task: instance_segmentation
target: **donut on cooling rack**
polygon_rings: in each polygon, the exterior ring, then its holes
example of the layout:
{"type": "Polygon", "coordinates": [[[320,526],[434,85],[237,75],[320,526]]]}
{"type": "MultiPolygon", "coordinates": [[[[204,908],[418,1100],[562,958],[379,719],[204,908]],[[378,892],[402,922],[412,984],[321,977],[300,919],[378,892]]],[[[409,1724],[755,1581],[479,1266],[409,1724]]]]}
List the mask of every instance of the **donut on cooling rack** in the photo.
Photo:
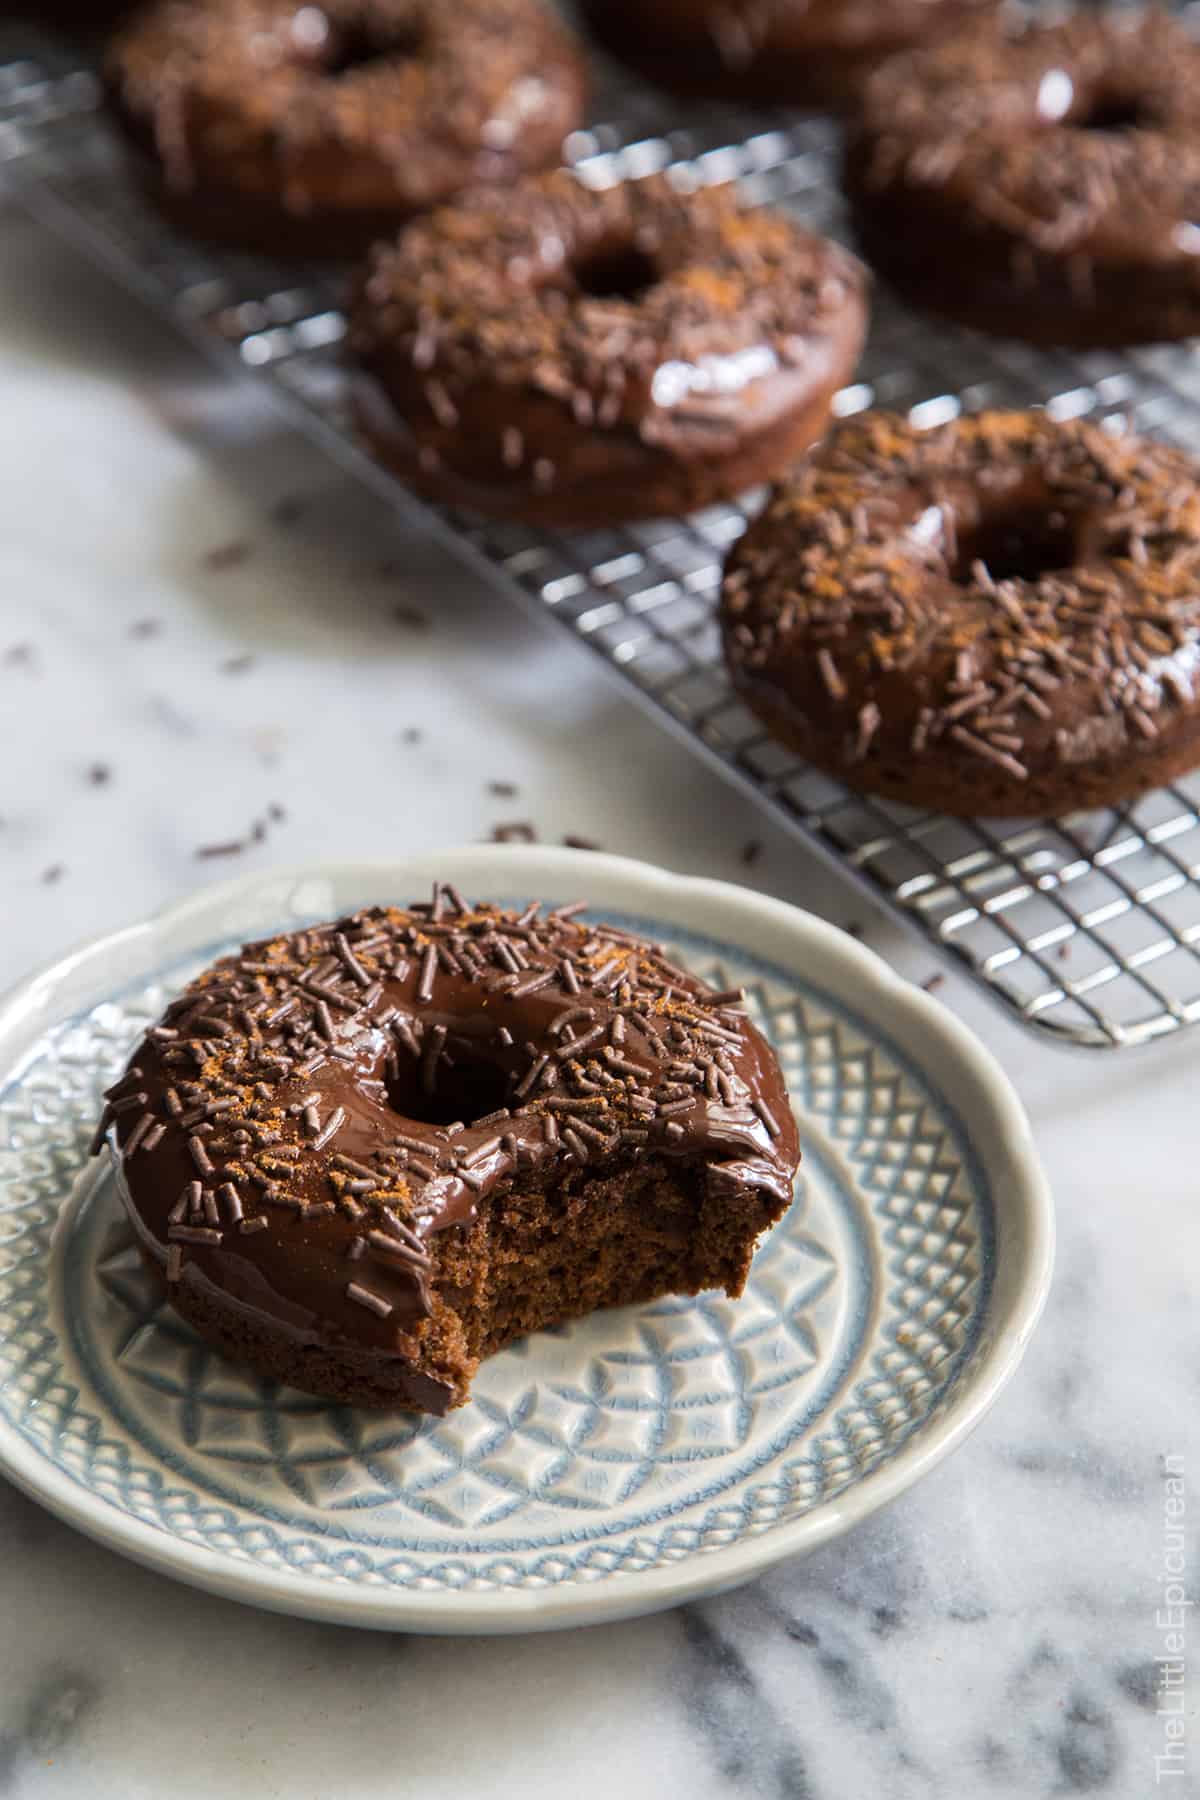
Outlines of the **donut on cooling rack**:
{"type": "Polygon", "coordinates": [[[832,395],[851,377],[867,317],[861,268],[845,251],[767,210],[744,208],[731,187],[683,193],[662,176],[595,191],[563,171],[499,196],[477,191],[411,226],[394,244],[375,246],[351,309],[350,351],[359,367],[359,424],[376,453],[408,483],[435,500],[512,518],[555,525],[601,525],[654,514],[678,514],[730,496],[785,469],[824,430],[832,395]]]}
{"type": "Polygon", "coordinates": [[[846,175],[861,243],[872,263],[912,301],[986,330],[1043,343],[1101,347],[1200,333],[1200,42],[1166,14],[1137,12],[989,34],[978,33],[898,59],[872,78],[848,155],[846,175]]]}
{"type": "Polygon", "coordinates": [[[227,1355],[283,1382],[345,1402],[439,1413],[463,1402],[478,1362],[516,1337],[609,1306],[716,1286],[740,1293],[758,1235],[789,1207],[799,1155],[796,1126],[775,1056],[730,993],[717,994],[629,933],[579,921],[580,907],[515,912],[464,903],[452,886],[437,885],[431,905],[371,909],[333,924],[250,945],[197,978],[150,1031],[109,1096],[100,1135],[113,1145],[123,1198],[147,1263],[162,1275],[176,1310],[227,1355]]]}
{"type": "Polygon", "coordinates": [[[890,54],[938,39],[969,21],[994,14],[1000,0],[720,0],[714,5],[698,5],[695,0],[583,0],[583,14],[594,36],[609,50],[656,84],[673,91],[746,101],[801,105],[843,105],[854,101],[867,74],[890,54]]]}
{"type": "Polygon", "coordinates": [[[156,190],[174,221],[192,233],[274,254],[325,256],[357,253],[413,213],[443,201],[468,184],[503,184],[559,161],[563,137],[580,122],[585,87],[582,60],[564,29],[537,0],[324,0],[317,6],[289,0],[152,0],[117,37],[108,58],[109,87],[119,118],[148,160],[156,190]]]}
{"type": "Polygon", "coordinates": [[[738,692],[778,739],[850,785],[891,799],[961,815],[1038,816],[1117,804],[1170,781],[1200,763],[1200,468],[1180,451],[1083,422],[1057,423],[1043,414],[992,412],[921,433],[899,416],[869,413],[840,425],[806,468],[777,493],[729,555],[721,600],[726,657],[738,692]]]}

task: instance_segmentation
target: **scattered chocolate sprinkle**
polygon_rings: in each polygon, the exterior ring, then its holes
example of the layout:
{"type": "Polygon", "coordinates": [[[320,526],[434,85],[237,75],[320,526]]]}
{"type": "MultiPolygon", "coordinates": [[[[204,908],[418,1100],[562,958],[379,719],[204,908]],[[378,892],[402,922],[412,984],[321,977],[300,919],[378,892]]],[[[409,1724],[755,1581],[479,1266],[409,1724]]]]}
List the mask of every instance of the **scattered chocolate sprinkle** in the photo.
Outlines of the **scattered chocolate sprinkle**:
{"type": "Polygon", "coordinates": [[[51,865],[44,870],[41,879],[44,885],[54,885],[62,879],[65,873],[65,865],[60,863],[51,865]]]}
{"type": "Polygon", "coordinates": [[[518,821],[495,825],[491,834],[491,841],[499,844],[518,843],[533,843],[538,841],[535,827],[530,822],[518,821]]]}
{"type": "Polygon", "coordinates": [[[229,857],[241,854],[245,849],[246,845],[242,841],[230,840],[230,841],[199,846],[194,853],[196,860],[205,860],[229,857]]]}
{"type": "Polygon", "coordinates": [[[519,791],[516,784],[508,781],[492,779],[487,784],[488,792],[497,798],[515,798],[519,791]]]}
{"type": "Polygon", "coordinates": [[[564,846],[584,851],[599,851],[603,848],[599,842],[580,836],[568,834],[563,837],[564,846]]]}
{"type": "Polygon", "coordinates": [[[251,555],[251,547],[246,541],[232,541],[223,545],[217,546],[205,552],[201,560],[203,567],[212,572],[220,572],[234,568],[245,563],[251,555]]]}
{"type": "Polygon", "coordinates": [[[922,981],[921,986],[924,991],[932,993],[941,988],[945,981],[945,975],[939,972],[934,972],[922,981]]]}
{"type": "Polygon", "coordinates": [[[268,1229],[268,1221],[261,1215],[251,1219],[243,1219],[240,1223],[238,1228],[241,1234],[246,1235],[255,1234],[268,1229]]]}
{"type": "Polygon", "coordinates": [[[106,764],[97,762],[90,765],[87,772],[87,779],[90,784],[97,787],[106,785],[112,780],[112,769],[106,764]]]}
{"type": "Polygon", "coordinates": [[[129,628],[129,636],[135,639],[145,640],[159,634],[162,629],[162,622],[155,618],[143,618],[132,623],[129,628]]]}
{"type": "Polygon", "coordinates": [[[763,848],[761,841],[757,840],[750,840],[743,847],[740,854],[742,863],[746,866],[751,866],[758,862],[761,856],[763,848]]]}
{"type": "Polygon", "coordinates": [[[207,1227],[196,1227],[185,1225],[170,1225],[168,1229],[168,1236],[172,1241],[197,1245],[216,1245],[221,1243],[222,1237],[220,1230],[207,1227]]]}
{"type": "Polygon", "coordinates": [[[181,1277],[183,1252],[181,1246],[176,1243],[168,1244],[166,1263],[166,1279],[168,1283],[173,1285],[178,1283],[181,1277]]]}
{"type": "Polygon", "coordinates": [[[409,630],[424,631],[430,628],[429,616],[415,606],[407,603],[398,603],[392,609],[392,616],[395,622],[409,630]]]}
{"type": "Polygon", "coordinates": [[[221,665],[222,673],[234,675],[247,672],[254,666],[257,659],[250,653],[242,653],[225,660],[221,665]]]}

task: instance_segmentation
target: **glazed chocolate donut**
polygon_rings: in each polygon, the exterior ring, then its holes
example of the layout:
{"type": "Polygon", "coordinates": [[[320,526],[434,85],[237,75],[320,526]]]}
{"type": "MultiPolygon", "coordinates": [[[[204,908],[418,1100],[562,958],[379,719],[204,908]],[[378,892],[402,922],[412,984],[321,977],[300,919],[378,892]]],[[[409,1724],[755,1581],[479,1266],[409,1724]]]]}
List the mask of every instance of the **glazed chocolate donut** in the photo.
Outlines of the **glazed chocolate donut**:
{"type": "Polygon", "coordinates": [[[290,1385],[349,1403],[441,1412],[464,1401],[479,1361],[515,1338],[607,1306],[718,1286],[740,1293],[758,1235],[789,1207],[799,1155],[796,1127],[775,1057],[730,993],[716,994],[629,933],[579,921],[580,906],[516,912],[466,904],[450,885],[437,884],[430,905],[366,910],[336,923],[252,944],[195,979],[145,1038],[108,1100],[96,1146],[112,1144],[123,1198],[147,1264],[162,1275],[176,1310],[224,1353],[290,1385]]]}
{"type": "Polygon", "coordinates": [[[1181,451],[1080,421],[1058,424],[1042,414],[992,412],[921,433],[897,415],[867,414],[844,423],[792,484],[778,491],[729,556],[722,595],[726,656],[739,694],[776,737],[854,788],[958,815],[1050,816],[1129,800],[1200,764],[1200,468],[1181,451]]]}
{"type": "Polygon", "coordinates": [[[583,14],[594,36],[608,49],[656,84],[675,92],[785,105],[846,105],[854,102],[867,76],[884,58],[914,46],[937,40],[970,21],[996,13],[1001,0],[719,0],[713,5],[698,5],[695,0],[583,0],[583,14]]]}
{"type": "Polygon", "coordinates": [[[1076,18],[1065,24],[998,34],[979,33],[899,59],[877,74],[867,88],[859,126],[848,151],[846,175],[861,243],[872,263],[912,301],[983,329],[1039,343],[1110,346],[1200,333],[1200,45],[1181,23],[1154,12],[1076,18]]]}
{"type": "Polygon", "coordinates": [[[562,27],[537,0],[326,0],[307,6],[293,0],[155,0],[117,36],[108,59],[109,88],[120,120],[147,158],[158,197],[186,231],[273,254],[325,256],[359,253],[415,212],[440,203],[468,184],[504,184],[559,161],[563,137],[580,122],[585,88],[582,59],[562,27]]]}
{"type": "Polygon", "coordinates": [[[556,525],[601,525],[636,517],[687,512],[776,475],[821,434],[833,395],[852,375],[866,326],[861,268],[843,250],[767,210],[744,208],[730,186],[683,193],[661,176],[595,191],[562,171],[499,197],[478,191],[410,227],[395,244],[376,246],[351,309],[349,349],[364,377],[358,384],[360,426],[378,456],[412,486],[436,500],[504,516],[556,525]]]}

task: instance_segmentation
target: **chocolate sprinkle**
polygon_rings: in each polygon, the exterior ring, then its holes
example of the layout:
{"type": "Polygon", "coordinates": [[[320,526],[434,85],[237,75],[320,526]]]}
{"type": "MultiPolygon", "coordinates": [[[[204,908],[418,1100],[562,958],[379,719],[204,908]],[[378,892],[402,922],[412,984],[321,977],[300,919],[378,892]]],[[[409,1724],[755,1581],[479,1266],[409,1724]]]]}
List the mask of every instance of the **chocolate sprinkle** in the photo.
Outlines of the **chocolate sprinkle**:
{"type": "Polygon", "coordinates": [[[348,1298],[371,1311],[381,1318],[387,1318],[393,1311],[392,1304],[381,1296],[355,1282],[349,1282],[346,1287],[345,1291],[348,1298]]]}

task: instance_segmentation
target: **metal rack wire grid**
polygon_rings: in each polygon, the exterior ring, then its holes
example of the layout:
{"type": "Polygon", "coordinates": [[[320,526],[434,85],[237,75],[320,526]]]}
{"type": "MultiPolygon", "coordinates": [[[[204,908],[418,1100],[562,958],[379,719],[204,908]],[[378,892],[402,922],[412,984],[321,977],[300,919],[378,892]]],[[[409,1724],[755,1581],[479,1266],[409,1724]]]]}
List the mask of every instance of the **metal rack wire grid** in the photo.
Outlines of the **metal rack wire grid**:
{"type": "MultiPolygon", "coordinates": [[[[668,726],[1032,1026],[1068,1045],[1108,1049],[1146,1043],[1200,1019],[1200,774],[1125,810],[1036,822],[960,821],[853,795],[772,741],[733,695],[721,662],[713,605],[724,551],[742,529],[747,511],[729,504],[689,518],[572,535],[483,523],[420,506],[358,448],[347,420],[336,274],[278,266],[181,241],[142,198],[103,116],[97,80],[82,55],[13,27],[0,37],[0,182],[11,197],[113,273],[207,350],[266,379],[292,418],[358,477],[422,520],[478,568],[588,647],[668,726]]],[[[1047,352],[929,324],[878,292],[870,341],[855,383],[836,397],[839,415],[882,404],[929,425],[979,407],[1044,405],[1056,416],[1107,419],[1200,451],[1200,363],[1186,344],[1113,354],[1047,352]]],[[[600,117],[619,119],[576,134],[566,149],[581,178],[598,186],[666,168],[681,183],[737,179],[751,200],[780,204],[817,229],[844,234],[835,174],[836,136],[827,122],[723,107],[690,110],[611,76],[601,87],[600,117]]]]}

